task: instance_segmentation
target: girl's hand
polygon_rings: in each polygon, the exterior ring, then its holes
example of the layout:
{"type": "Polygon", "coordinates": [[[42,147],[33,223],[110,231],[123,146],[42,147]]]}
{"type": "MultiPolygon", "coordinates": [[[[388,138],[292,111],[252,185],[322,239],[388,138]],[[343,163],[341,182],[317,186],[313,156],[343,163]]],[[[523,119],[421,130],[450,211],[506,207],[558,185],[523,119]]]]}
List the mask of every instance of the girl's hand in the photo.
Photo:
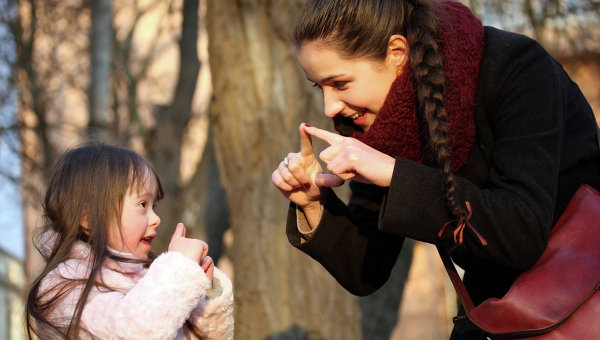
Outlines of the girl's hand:
{"type": "Polygon", "coordinates": [[[212,283],[213,278],[214,268],[215,267],[213,259],[209,256],[205,256],[202,260],[201,262],[201,266],[209,279],[210,279],[211,283],[212,283]]]}
{"type": "Polygon", "coordinates": [[[178,223],[175,231],[171,239],[168,249],[170,251],[178,251],[182,253],[189,258],[195,261],[202,266],[203,259],[207,258],[208,251],[208,247],[207,243],[201,240],[188,238],[185,237],[186,229],[182,223],[178,223]]]}
{"type": "Polygon", "coordinates": [[[321,152],[319,156],[321,160],[327,164],[327,169],[333,174],[319,174],[314,180],[316,185],[321,186],[328,186],[334,180],[338,178],[345,180],[353,179],[366,184],[374,184],[383,187],[389,187],[391,180],[395,164],[394,158],[371,147],[361,142],[354,138],[346,137],[317,128],[304,125],[304,130],[308,135],[316,137],[331,145],[321,152]]]}

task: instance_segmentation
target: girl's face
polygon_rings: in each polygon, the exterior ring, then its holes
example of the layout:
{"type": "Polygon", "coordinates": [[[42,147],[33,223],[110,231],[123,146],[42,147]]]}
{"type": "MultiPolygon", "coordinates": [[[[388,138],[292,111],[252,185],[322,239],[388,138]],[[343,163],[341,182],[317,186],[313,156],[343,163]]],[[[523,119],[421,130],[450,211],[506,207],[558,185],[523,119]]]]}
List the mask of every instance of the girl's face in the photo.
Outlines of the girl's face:
{"type": "Polygon", "coordinates": [[[349,59],[341,56],[334,48],[320,40],[303,42],[298,52],[298,60],[308,79],[322,90],[324,102],[324,114],[328,117],[332,118],[339,114],[345,117],[351,117],[356,125],[361,127],[365,132],[369,130],[385,100],[392,83],[397,77],[397,71],[404,60],[398,57],[404,57],[405,49],[401,50],[402,54],[393,53],[391,42],[386,60],[376,60],[364,58],[349,59]]]}
{"type": "Polygon", "coordinates": [[[114,226],[110,229],[108,239],[108,246],[115,250],[133,254],[138,258],[146,261],[152,249],[151,244],[152,240],[156,237],[156,229],[160,224],[160,217],[154,212],[156,196],[156,191],[153,181],[147,180],[139,194],[130,188],[124,198],[121,219],[121,232],[119,232],[118,227],[114,226]]]}

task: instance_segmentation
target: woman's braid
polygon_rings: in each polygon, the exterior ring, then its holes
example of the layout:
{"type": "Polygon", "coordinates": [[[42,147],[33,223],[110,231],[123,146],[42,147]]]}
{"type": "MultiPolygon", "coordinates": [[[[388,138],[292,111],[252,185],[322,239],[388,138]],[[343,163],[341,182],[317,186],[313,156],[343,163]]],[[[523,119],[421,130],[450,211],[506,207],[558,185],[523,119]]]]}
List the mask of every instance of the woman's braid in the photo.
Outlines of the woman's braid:
{"type": "Polygon", "coordinates": [[[457,219],[466,215],[464,211],[457,205],[454,198],[455,188],[454,179],[451,169],[451,154],[448,127],[448,117],[443,105],[443,95],[445,88],[445,81],[443,60],[438,52],[438,45],[436,40],[437,26],[437,20],[428,2],[415,0],[410,2],[414,4],[407,28],[407,36],[408,42],[411,47],[409,66],[414,75],[417,103],[417,109],[427,124],[431,145],[435,158],[445,180],[446,190],[446,199],[449,210],[457,219]]]}

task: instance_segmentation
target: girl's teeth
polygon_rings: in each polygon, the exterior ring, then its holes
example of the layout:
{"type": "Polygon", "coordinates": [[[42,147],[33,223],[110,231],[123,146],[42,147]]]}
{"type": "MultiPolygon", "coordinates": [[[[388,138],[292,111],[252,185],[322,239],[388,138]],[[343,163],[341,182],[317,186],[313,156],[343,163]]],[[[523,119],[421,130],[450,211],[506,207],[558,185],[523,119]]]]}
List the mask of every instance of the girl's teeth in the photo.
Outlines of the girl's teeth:
{"type": "Polygon", "coordinates": [[[350,117],[354,120],[355,119],[356,119],[361,116],[360,114],[356,113],[350,117]]]}

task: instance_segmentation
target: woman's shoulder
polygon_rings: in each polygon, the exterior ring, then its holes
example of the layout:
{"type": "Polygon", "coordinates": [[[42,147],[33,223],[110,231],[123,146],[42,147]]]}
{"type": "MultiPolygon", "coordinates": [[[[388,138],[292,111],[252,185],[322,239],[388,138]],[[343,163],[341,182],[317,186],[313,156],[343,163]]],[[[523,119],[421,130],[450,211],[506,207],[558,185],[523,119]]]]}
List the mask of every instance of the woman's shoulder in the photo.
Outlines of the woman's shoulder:
{"type": "Polygon", "coordinates": [[[523,34],[519,33],[502,30],[491,26],[484,26],[484,36],[486,49],[493,51],[508,51],[515,49],[526,47],[532,47],[543,48],[537,41],[523,34]]]}
{"type": "Polygon", "coordinates": [[[517,33],[502,30],[489,26],[485,26],[485,44],[480,71],[480,78],[486,79],[491,76],[496,77],[499,75],[508,75],[509,70],[514,69],[520,73],[527,72],[528,68],[532,70],[538,70],[542,67],[555,68],[558,64],[539,42],[525,35],[517,33]]]}
{"type": "Polygon", "coordinates": [[[478,91],[479,101],[483,100],[487,104],[486,107],[496,107],[505,98],[513,96],[517,93],[526,93],[540,95],[549,95],[551,91],[563,91],[566,85],[567,76],[562,67],[539,42],[522,34],[505,31],[496,28],[485,26],[485,46],[480,68],[478,83],[478,91]]]}

